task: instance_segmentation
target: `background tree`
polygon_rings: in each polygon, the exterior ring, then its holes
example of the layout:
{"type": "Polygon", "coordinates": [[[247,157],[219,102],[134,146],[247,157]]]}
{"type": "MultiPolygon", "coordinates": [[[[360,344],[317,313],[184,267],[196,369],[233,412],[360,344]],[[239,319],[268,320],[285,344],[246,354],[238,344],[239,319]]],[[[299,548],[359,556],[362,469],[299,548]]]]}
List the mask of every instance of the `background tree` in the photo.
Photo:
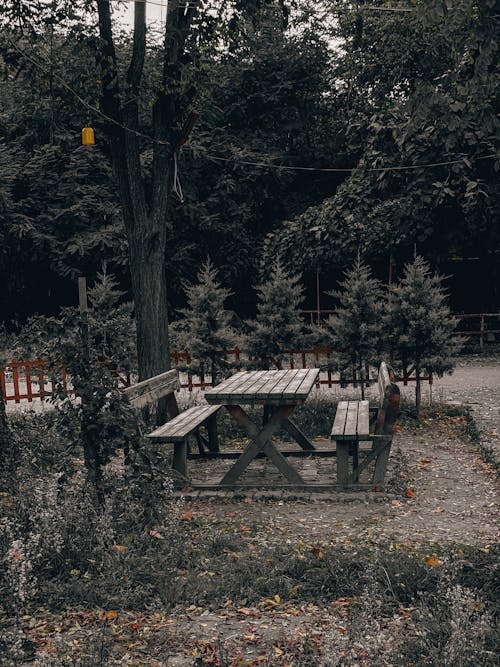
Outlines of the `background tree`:
{"type": "Polygon", "coordinates": [[[233,346],[236,341],[236,333],[231,324],[233,314],[225,309],[224,304],[231,292],[227,289],[223,288],[217,279],[218,271],[213,265],[210,259],[206,259],[198,274],[198,283],[185,286],[188,307],[179,310],[183,318],[174,323],[175,338],[180,350],[185,350],[190,354],[191,360],[190,370],[203,374],[210,372],[212,379],[212,384],[216,383],[219,376],[227,371],[227,363],[225,351],[233,346]]]}
{"type": "Polygon", "coordinates": [[[364,400],[364,385],[363,378],[365,366],[379,359],[383,341],[382,318],[386,299],[381,283],[372,276],[370,268],[359,257],[350,270],[346,271],[344,280],[339,283],[340,290],[328,293],[339,301],[340,305],[336,309],[335,313],[330,316],[328,321],[329,343],[336,351],[336,355],[341,371],[347,368],[352,369],[354,383],[359,376],[362,397],[364,400]]]}
{"type": "Polygon", "coordinates": [[[280,370],[285,357],[285,353],[291,350],[300,348],[306,338],[306,329],[300,309],[303,299],[303,288],[300,282],[300,275],[291,275],[285,268],[281,260],[277,258],[270,268],[268,276],[256,287],[257,295],[257,314],[255,320],[248,322],[250,329],[244,344],[249,354],[259,359],[261,364],[266,367],[273,363],[280,370]]]}
{"type": "Polygon", "coordinates": [[[442,283],[445,279],[441,276],[432,274],[429,264],[422,257],[416,256],[414,261],[406,265],[404,274],[398,284],[392,288],[389,315],[388,337],[397,362],[411,372],[413,368],[416,377],[415,392],[416,412],[420,414],[421,398],[421,377],[423,373],[432,373],[441,376],[446,372],[451,372],[454,366],[453,356],[460,351],[462,340],[452,335],[458,321],[451,316],[447,302],[447,295],[442,283]]]}
{"type": "Polygon", "coordinates": [[[464,266],[467,257],[480,257],[474,268],[478,275],[496,276],[498,267],[498,171],[500,167],[497,148],[499,120],[496,112],[498,11],[494,0],[458,0],[454,3],[419,1],[407,12],[373,12],[359,3],[362,31],[359,36],[355,12],[342,11],[334,24],[340,47],[332,67],[338,97],[347,120],[345,167],[354,166],[333,196],[283,224],[268,239],[266,257],[281,252],[298,266],[339,266],[353,260],[359,246],[372,265],[392,254],[400,265],[410,256],[415,242],[435,266],[464,266]]]}

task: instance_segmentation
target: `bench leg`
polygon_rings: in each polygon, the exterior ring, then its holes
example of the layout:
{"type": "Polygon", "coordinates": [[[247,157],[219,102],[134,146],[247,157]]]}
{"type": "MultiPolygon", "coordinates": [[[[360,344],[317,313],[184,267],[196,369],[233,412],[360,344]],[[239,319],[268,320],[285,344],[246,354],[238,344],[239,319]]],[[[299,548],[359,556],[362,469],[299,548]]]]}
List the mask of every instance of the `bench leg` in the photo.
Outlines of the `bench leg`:
{"type": "Polygon", "coordinates": [[[348,472],[349,455],[351,444],[349,441],[336,441],[337,463],[337,481],[340,486],[348,486],[349,480],[349,470],[348,472]]]}
{"type": "Polygon", "coordinates": [[[209,417],[207,421],[208,445],[209,450],[213,452],[219,452],[219,447],[217,427],[217,413],[215,413],[209,417]]]}
{"type": "Polygon", "coordinates": [[[386,471],[391,448],[391,442],[389,442],[382,450],[379,454],[376,460],[375,464],[375,468],[373,478],[373,482],[374,486],[378,486],[383,487],[385,479],[386,471]]]}
{"type": "Polygon", "coordinates": [[[352,478],[354,483],[359,482],[359,474],[358,470],[359,462],[359,444],[360,443],[356,442],[351,444],[351,448],[350,453],[352,455],[353,465],[353,469],[352,478]]]}
{"type": "Polygon", "coordinates": [[[176,442],[174,445],[172,468],[181,475],[186,478],[187,476],[187,452],[188,448],[187,437],[181,442],[176,442]]]}

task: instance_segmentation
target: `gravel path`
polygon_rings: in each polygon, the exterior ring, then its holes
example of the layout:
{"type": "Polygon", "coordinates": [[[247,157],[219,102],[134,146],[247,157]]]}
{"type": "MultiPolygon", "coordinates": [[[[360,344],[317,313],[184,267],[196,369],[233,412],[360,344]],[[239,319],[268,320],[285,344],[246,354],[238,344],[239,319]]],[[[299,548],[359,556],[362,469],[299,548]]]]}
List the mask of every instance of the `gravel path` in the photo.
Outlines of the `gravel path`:
{"type": "MultiPolygon", "coordinates": [[[[482,448],[489,451],[492,459],[499,465],[500,461],[500,354],[484,356],[470,356],[459,359],[453,374],[435,379],[432,394],[433,400],[442,400],[446,402],[456,402],[470,407],[472,413],[480,434],[482,448]]],[[[423,393],[428,400],[430,396],[429,386],[425,385],[423,393]]],[[[409,387],[403,391],[411,393],[414,389],[409,387]]]]}

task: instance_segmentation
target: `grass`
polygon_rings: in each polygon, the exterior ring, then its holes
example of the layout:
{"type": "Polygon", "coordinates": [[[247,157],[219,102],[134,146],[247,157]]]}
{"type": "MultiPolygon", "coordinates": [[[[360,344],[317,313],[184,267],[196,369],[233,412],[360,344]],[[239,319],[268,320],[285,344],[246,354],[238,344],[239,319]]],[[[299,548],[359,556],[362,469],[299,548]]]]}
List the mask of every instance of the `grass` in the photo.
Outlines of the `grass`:
{"type": "MultiPolygon", "coordinates": [[[[343,631],[328,630],[320,636],[275,636],[259,664],[300,667],[333,667],[337,665],[496,665],[494,647],[498,639],[494,621],[498,614],[498,544],[484,549],[461,545],[426,544],[412,549],[388,542],[376,545],[361,540],[324,547],[289,536],[278,543],[250,527],[242,532],[236,504],[233,519],[220,520],[184,515],[184,506],[175,501],[168,483],[157,495],[157,522],[145,525],[140,501],[119,464],[106,469],[108,500],[103,513],[94,510],[76,453],[68,449],[57,423],[57,413],[13,418],[13,461],[2,472],[0,536],[0,648],[5,665],[19,665],[34,657],[37,644],[28,619],[56,618],[45,630],[56,652],[35,659],[38,665],[117,665],[134,642],[128,639],[131,628],[114,629],[112,610],[134,615],[166,614],[188,608],[217,612],[242,607],[277,615],[313,605],[325,610],[340,609],[343,631]],[[88,613],[93,617],[75,655],[71,635],[55,627],[69,628],[76,613],[80,626],[88,613]]],[[[296,412],[296,421],[305,432],[328,435],[337,402],[320,393],[296,412]]],[[[249,667],[221,641],[193,645],[192,666],[249,667]]],[[[144,645],[151,658],[138,658],[130,664],[156,664],[151,656],[165,661],[172,648],[172,634],[154,632],[144,645]]],[[[463,418],[464,429],[471,428],[467,414],[455,406],[431,405],[425,418],[440,420],[463,418]]],[[[220,424],[224,438],[241,437],[227,417],[220,424]]],[[[410,425],[417,423],[409,405],[403,404],[403,421],[410,425]]]]}

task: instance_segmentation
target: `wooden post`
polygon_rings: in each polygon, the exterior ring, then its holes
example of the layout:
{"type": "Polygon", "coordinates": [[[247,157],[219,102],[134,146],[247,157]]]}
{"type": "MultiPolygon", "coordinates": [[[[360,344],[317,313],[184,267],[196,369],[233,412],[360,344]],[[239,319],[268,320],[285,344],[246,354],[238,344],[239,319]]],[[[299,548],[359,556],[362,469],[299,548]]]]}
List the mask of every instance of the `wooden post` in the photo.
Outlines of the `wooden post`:
{"type": "MultiPolygon", "coordinates": [[[[88,309],[86,278],[82,276],[78,278],[78,286],[79,308],[81,319],[82,359],[83,357],[84,371],[87,380],[88,380],[90,359],[89,340],[88,309]]],[[[84,401],[85,396],[82,396],[82,401],[84,401]]]]}
{"type": "Polygon", "coordinates": [[[317,321],[318,327],[320,324],[320,312],[321,314],[320,305],[320,286],[319,269],[317,269],[316,274],[316,281],[317,303],[317,321]]]}

